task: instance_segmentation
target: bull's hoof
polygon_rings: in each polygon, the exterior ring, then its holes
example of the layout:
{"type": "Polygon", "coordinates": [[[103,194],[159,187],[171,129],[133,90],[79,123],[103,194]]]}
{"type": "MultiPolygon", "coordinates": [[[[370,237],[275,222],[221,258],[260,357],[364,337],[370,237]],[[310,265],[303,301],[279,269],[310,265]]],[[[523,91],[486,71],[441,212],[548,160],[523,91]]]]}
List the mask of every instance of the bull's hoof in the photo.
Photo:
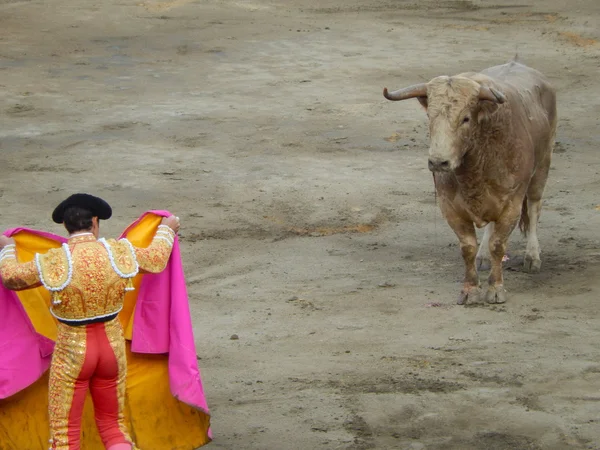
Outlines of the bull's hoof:
{"type": "Polygon", "coordinates": [[[526,255],[524,259],[524,270],[525,272],[535,274],[540,272],[542,263],[540,259],[538,258],[533,257],[529,255],[526,255]]]}
{"type": "Polygon", "coordinates": [[[482,298],[482,293],[480,287],[472,287],[470,288],[466,288],[462,290],[460,294],[458,299],[457,304],[462,305],[470,305],[483,303],[482,298]]]}
{"type": "Polygon", "coordinates": [[[489,271],[491,267],[491,261],[489,257],[481,256],[477,256],[476,259],[476,266],[478,271],[489,271]]]}
{"type": "Polygon", "coordinates": [[[506,290],[500,285],[498,286],[490,286],[486,294],[486,302],[492,304],[505,303],[507,298],[506,290]]]}

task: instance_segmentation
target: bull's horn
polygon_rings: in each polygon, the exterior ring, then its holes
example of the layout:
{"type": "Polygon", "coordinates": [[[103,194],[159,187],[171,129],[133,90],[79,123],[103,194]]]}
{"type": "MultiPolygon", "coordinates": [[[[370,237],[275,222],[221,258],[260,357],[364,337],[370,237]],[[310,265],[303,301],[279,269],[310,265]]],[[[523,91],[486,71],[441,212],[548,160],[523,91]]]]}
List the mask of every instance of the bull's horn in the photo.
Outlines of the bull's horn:
{"type": "Polygon", "coordinates": [[[425,83],[415,85],[411,86],[389,93],[386,87],[383,91],[384,97],[389,100],[396,101],[403,100],[411,98],[420,97],[427,97],[427,84],[425,83]]]}
{"type": "Polygon", "coordinates": [[[505,103],[507,99],[506,99],[505,95],[493,88],[486,86],[481,85],[479,93],[479,100],[488,100],[497,103],[501,103],[499,104],[505,103]]]}

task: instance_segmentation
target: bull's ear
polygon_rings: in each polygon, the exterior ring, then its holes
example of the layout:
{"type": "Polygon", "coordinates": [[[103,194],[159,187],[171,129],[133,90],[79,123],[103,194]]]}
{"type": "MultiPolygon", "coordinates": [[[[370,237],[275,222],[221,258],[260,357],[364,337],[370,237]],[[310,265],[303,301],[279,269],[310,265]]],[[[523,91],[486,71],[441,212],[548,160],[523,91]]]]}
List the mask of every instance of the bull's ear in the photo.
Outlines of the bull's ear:
{"type": "Polygon", "coordinates": [[[417,97],[417,99],[424,109],[426,111],[427,111],[428,105],[428,97],[426,96],[422,96],[424,97],[417,97]]]}
{"type": "Polygon", "coordinates": [[[492,119],[494,114],[496,113],[499,107],[499,104],[491,101],[483,100],[478,101],[478,106],[475,112],[475,116],[477,117],[477,123],[488,121],[492,119]]]}

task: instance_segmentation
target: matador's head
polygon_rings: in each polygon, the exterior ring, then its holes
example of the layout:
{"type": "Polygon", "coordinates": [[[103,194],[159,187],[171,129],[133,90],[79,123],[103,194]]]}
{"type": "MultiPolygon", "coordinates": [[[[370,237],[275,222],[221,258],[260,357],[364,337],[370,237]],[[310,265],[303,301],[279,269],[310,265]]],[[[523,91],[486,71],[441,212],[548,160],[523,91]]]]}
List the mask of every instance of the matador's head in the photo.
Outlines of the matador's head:
{"type": "Polygon", "coordinates": [[[82,193],[78,193],[72,195],[60,203],[55,209],[52,214],[52,218],[55,223],[62,223],[70,234],[81,232],[92,232],[97,238],[99,231],[99,220],[108,220],[112,215],[112,210],[109,204],[104,200],[98,197],[88,194],[82,193]]]}

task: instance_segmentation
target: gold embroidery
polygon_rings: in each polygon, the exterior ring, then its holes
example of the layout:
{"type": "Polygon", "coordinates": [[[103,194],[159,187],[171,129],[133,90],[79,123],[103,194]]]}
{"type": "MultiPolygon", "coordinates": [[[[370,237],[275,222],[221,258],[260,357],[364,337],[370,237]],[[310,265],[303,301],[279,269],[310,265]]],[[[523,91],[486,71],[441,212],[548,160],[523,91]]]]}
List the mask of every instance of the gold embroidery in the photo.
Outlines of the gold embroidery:
{"type": "Polygon", "coordinates": [[[49,376],[49,422],[51,433],[52,448],[58,450],[68,450],[68,422],[75,389],[75,382],[80,373],[84,363],[86,351],[86,327],[71,327],[58,322],[58,330],[57,339],[53,353],[49,376]]]}
{"type": "Polygon", "coordinates": [[[7,257],[0,262],[0,276],[5,287],[12,290],[20,290],[34,286],[40,283],[40,280],[35,261],[19,264],[15,257],[7,257]]]}
{"type": "Polygon", "coordinates": [[[173,245],[172,243],[175,237],[175,233],[168,227],[162,225],[150,244],[147,248],[135,248],[138,263],[141,270],[152,273],[158,273],[165,269],[171,254],[173,245]],[[165,239],[165,234],[171,237],[171,239],[165,239]]]}
{"type": "Polygon", "coordinates": [[[113,256],[113,260],[118,270],[124,275],[129,277],[137,274],[138,267],[134,252],[132,253],[133,248],[128,245],[126,241],[118,241],[114,239],[105,240],[110,248],[113,256]]]}
{"type": "Polygon", "coordinates": [[[46,254],[41,255],[37,255],[38,261],[38,268],[40,272],[40,279],[49,290],[56,290],[63,286],[68,282],[69,276],[70,262],[67,254],[63,248],[50,249],[46,254]]]}
{"type": "MultiPolygon", "coordinates": [[[[130,278],[122,278],[112,267],[110,258],[105,247],[91,233],[71,238],[68,243],[71,256],[71,262],[63,248],[53,249],[38,257],[41,275],[47,286],[54,289],[62,286],[69,278],[69,264],[72,271],[71,280],[64,289],[52,293],[53,301],[52,312],[56,317],[69,320],[81,320],[118,313],[123,306],[126,289],[134,287],[130,278]]],[[[151,273],[157,273],[164,270],[170,257],[175,234],[169,227],[161,227],[148,248],[134,248],[134,256],[128,243],[111,239],[106,241],[110,247],[115,265],[125,275],[131,275],[139,265],[139,269],[151,273]]],[[[22,289],[40,283],[40,277],[34,261],[19,265],[14,258],[10,257],[0,261],[0,274],[5,285],[10,289],[22,289]]]]}
{"type": "Polygon", "coordinates": [[[71,282],[60,294],[61,303],[53,305],[52,310],[55,316],[69,320],[80,320],[117,313],[122,308],[127,280],[119,276],[112,268],[108,254],[104,246],[93,237],[79,236],[75,242],[69,241],[72,255],[73,273],[71,282]]]}

